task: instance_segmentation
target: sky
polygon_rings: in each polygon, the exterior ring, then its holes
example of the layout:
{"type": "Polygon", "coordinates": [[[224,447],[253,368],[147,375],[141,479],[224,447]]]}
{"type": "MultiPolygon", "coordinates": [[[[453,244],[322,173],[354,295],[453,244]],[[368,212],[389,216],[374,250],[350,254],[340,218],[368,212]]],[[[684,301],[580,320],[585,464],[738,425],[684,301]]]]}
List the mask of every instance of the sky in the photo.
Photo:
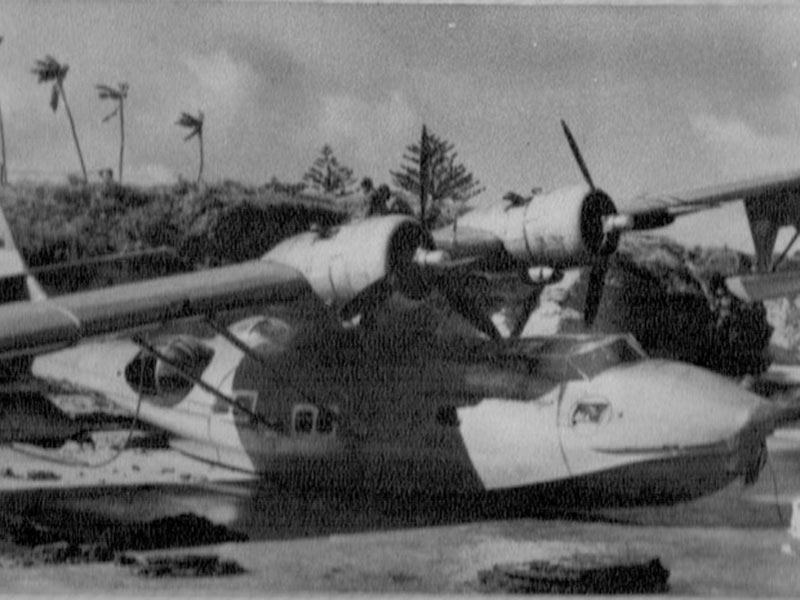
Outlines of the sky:
{"type": "MultiPolygon", "coordinates": [[[[119,121],[102,122],[114,105],[99,99],[94,85],[126,82],[131,86],[125,106],[125,182],[147,184],[196,178],[199,148],[175,123],[181,112],[204,112],[205,179],[264,183],[273,178],[297,182],[328,143],[340,162],[378,183],[391,183],[390,171],[399,168],[406,147],[417,139],[422,125],[454,144],[459,158],[487,188],[479,201],[495,201],[509,190],[526,193],[533,187],[552,189],[582,181],[560,127],[560,118],[569,123],[594,179],[622,208],[633,205],[638,194],[666,193],[800,168],[800,7],[789,5],[468,5],[245,2],[104,2],[1,0],[0,11],[0,96],[11,181],[63,179],[81,170],[65,114],[49,109],[50,85],[38,83],[30,69],[48,53],[69,66],[65,89],[89,171],[118,167],[119,121]]],[[[686,220],[668,231],[686,244],[725,244],[747,250],[749,242],[743,208],[738,204],[686,220]]]]}

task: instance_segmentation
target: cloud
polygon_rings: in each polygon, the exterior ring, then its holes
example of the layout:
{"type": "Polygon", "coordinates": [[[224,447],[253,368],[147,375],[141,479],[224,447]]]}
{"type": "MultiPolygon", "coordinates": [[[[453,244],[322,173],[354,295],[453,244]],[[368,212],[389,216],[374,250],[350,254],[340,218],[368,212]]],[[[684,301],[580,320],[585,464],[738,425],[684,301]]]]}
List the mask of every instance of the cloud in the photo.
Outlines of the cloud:
{"type": "Polygon", "coordinates": [[[140,185],[153,185],[170,184],[176,182],[178,178],[173,169],[163,164],[138,164],[131,167],[126,167],[125,172],[125,181],[128,183],[134,183],[140,185]]]}
{"type": "Polygon", "coordinates": [[[400,90],[394,90],[380,101],[368,101],[351,94],[324,95],[315,122],[302,134],[315,149],[326,143],[330,144],[345,163],[352,161],[356,171],[379,177],[388,175],[388,170],[397,166],[380,161],[388,148],[396,148],[398,160],[404,148],[410,143],[421,121],[400,90]]]}
{"type": "Polygon", "coordinates": [[[693,128],[711,148],[711,153],[718,158],[721,174],[728,176],[747,176],[797,168],[797,158],[800,154],[800,140],[790,134],[780,133],[769,134],[761,132],[744,120],[737,117],[726,118],[706,113],[691,116],[691,124],[693,128]]]}
{"type": "Polygon", "coordinates": [[[197,88],[195,92],[196,96],[195,102],[202,106],[212,108],[223,108],[227,111],[234,111],[240,107],[247,95],[247,88],[253,80],[253,74],[251,70],[246,64],[234,61],[225,49],[208,55],[194,55],[184,59],[186,66],[194,77],[194,82],[197,88]]]}

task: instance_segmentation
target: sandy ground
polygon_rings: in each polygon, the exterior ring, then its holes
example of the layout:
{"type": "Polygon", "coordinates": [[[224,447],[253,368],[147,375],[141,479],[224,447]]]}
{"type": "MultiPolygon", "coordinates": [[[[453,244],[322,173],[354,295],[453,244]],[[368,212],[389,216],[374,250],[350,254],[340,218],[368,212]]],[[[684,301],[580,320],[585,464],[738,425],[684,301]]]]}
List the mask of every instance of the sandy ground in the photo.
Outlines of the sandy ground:
{"type": "MultiPolygon", "coordinates": [[[[670,571],[670,594],[688,595],[797,597],[800,593],[800,540],[789,533],[792,500],[800,498],[800,430],[785,430],[769,440],[770,463],[755,486],[745,489],[738,483],[708,498],[675,507],[611,511],[582,517],[442,524],[426,515],[425,507],[358,506],[327,503],[322,499],[293,498],[287,492],[244,480],[236,473],[203,467],[165,450],[129,450],[112,463],[77,475],[75,466],[54,465],[8,449],[0,449],[0,472],[9,468],[18,476],[0,478],[2,511],[24,514],[41,509],[88,526],[92,518],[139,519],[190,511],[249,534],[250,541],[190,549],[194,553],[215,553],[239,563],[247,573],[217,578],[145,579],[128,568],[109,563],[75,565],[0,568],[0,589],[7,593],[64,594],[107,592],[138,595],[214,595],[282,593],[478,593],[477,572],[496,563],[560,557],[579,552],[623,552],[657,556],[670,571]],[[29,478],[29,474],[48,470],[61,479],[29,478]],[[93,482],[102,479],[107,485],[99,489],[93,482]]],[[[96,456],[114,450],[100,441],[96,456]]],[[[145,553],[151,555],[187,552],[177,549],[145,553]]]]}

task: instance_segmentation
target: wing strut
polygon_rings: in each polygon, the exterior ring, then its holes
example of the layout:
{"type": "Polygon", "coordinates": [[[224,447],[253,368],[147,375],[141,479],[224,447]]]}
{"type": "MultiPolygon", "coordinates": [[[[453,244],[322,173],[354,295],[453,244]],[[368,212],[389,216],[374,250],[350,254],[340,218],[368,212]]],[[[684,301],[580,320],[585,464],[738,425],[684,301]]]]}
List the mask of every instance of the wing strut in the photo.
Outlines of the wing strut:
{"type": "Polygon", "coordinates": [[[213,330],[250,358],[258,362],[265,367],[269,365],[264,356],[260,355],[252,350],[248,345],[234,335],[225,327],[216,320],[213,315],[207,315],[204,320],[213,330]]]}
{"type": "Polygon", "coordinates": [[[770,268],[771,272],[775,272],[782,261],[783,261],[794,244],[800,236],[800,228],[796,228],[795,233],[787,245],[779,256],[772,264],[770,268]]]}
{"type": "Polygon", "coordinates": [[[265,368],[269,369],[270,375],[282,385],[290,389],[301,397],[307,402],[311,404],[316,404],[317,402],[314,398],[286,380],[276,370],[272,368],[268,360],[264,356],[257,353],[240,339],[235,336],[225,327],[218,322],[213,315],[210,314],[205,317],[205,321],[213,330],[246,355],[259,363],[265,368]]]}
{"type": "Polygon", "coordinates": [[[271,429],[275,428],[261,416],[220,391],[200,378],[193,375],[185,370],[178,364],[141,337],[137,335],[131,339],[144,350],[163,362],[173,369],[183,377],[192,382],[216,398],[242,412],[255,422],[271,429]]]}

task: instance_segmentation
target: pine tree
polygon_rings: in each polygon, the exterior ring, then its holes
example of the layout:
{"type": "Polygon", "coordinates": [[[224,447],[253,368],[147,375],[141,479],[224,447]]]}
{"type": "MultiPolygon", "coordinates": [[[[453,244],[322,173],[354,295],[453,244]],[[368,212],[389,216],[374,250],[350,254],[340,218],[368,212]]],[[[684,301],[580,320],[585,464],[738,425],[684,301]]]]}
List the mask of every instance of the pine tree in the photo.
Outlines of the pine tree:
{"type": "Polygon", "coordinates": [[[339,163],[333,152],[331,146],[326,144],[322,147],[321,154],[303,176],[303,181],[307,183],[312,190],[322,194],[340,197],[352,194],[356,183],[352,169],[339,163]]]}
{"type": "Polygon", "coordinates": [[[428,132],[427,127],[423,125],[419,142],[408,146],[403,158],[406,162],[399,171],[390,172],[396,185],[419,198],[419,218],[425,227],[432,228],[441,219],[445,202],[449,200],[458,206],[485,190],[480,183],[464,165],[456,162],[458,156],[454,149],[454,145],[428,132]]]}

